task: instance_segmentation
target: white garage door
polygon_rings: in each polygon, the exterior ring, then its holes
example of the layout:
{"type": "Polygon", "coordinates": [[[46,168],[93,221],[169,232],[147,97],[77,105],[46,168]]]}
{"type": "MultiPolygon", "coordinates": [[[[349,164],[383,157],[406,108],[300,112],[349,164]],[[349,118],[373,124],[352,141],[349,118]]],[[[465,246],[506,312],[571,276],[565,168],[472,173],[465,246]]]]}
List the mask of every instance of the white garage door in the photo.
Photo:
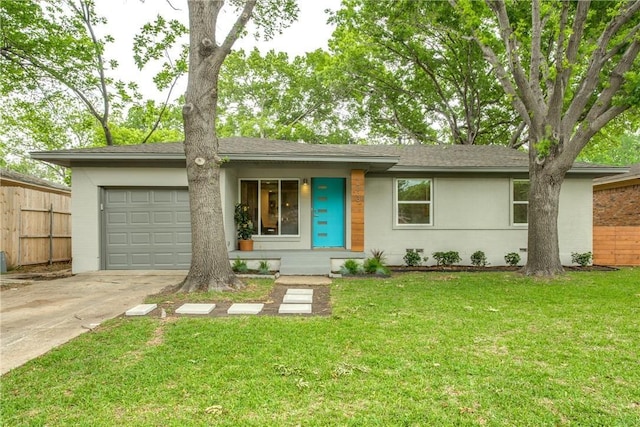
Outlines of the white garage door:
{"type": "Polygon", "coordinates": [[[106,270],[123,269],[132,270],[155,269],[189,269],[191,254],[191,242],[190,219],[188,191],[184,189],[164,188],[139,188],[117,189],[105,189],[104,206],[104,220],[105,266],[106,270]]]}

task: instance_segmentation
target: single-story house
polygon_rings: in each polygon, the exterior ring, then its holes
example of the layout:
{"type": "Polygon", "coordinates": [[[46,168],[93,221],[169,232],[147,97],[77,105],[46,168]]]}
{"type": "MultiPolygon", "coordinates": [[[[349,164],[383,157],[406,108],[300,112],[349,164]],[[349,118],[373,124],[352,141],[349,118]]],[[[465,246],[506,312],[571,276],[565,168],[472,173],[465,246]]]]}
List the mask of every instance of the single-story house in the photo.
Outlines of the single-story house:
{"type": "Polygon", "coordinates": [[[33,176],[2,168],[0,172],[0,249],[4,254],[7,269],[14,268],[19,266],[71,260],[71,188],[33,176]]]}
{"type": "Polygon", "coordinates": [[[632,165],[628,173],[594,179],[593,184],[593,211],[594,239],[593,243],[594,263],[598,264],[622,266],[640,266],[640,163],[632,165]]]}
{"type": "MultiPolygon", "coordinates": [[[[372,249],[383,250],[389,265],[401,265],[407,249],[419,250],[433,262],[432,251],[458,251],[465,264],[473,252],[483,250],[492,265],[503,265],[505,253],[518,252],[526,259],[527,238],[528,154],[501,146],[416,145],[324,145],[237,137],[220,140],[220,155],[228,160],[222,165],[221,188],[227,248],[232,260],[237,256],[233,207],[240,202],[248,205],[257,230],[253,237],[255,257],[269,257],[278,252],[314,254],[319,258],[327,251],[342,259],[367,256],[372,249]]],[[[33,158],[72,168],[73,270],[79,272],[106,269],[187,269],[190,261],[190,218],[183,143],[155,143],[139,145],[64,150],[32,153],[33,158]]],[[[616,168],[577,163],[567,174],[561,193],[559,228],[561,260],[570,265],[572,252],[592,251],[592,179],[620,171],[616,168]]],[[[292,272],[305,273],[303,266],[292,272]]]]}

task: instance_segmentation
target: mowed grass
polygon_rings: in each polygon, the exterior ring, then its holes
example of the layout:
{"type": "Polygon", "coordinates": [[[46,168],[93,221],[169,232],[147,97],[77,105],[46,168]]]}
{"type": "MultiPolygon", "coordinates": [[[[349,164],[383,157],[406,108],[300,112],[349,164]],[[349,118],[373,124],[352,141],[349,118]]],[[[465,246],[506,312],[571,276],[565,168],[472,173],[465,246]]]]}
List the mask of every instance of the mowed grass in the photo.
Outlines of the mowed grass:
{"type": "Polygon", "coordinates": [[[154,318],[117,319],[2,377],[2,425],[57,425],[100,426],[123,425],[201,426],[409,426],[444,425],[533,426],[556,425],[595,426],[640,426],[640,269],[625,269],[615,272],[570,273],[558,280],[539,281],[508,273],[404,274],[385,279],[335,280],[332,286],[333,313],[332,317],[251,317],[158,319],[154,318]]]}

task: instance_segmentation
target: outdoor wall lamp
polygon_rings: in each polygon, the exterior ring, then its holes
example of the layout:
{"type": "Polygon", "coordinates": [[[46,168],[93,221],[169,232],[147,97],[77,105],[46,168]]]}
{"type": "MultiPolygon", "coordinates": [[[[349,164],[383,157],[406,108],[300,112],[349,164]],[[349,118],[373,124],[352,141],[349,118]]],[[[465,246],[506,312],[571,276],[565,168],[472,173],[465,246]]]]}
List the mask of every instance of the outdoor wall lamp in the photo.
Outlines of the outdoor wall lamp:
{"type": "Polygon", "coordinates": [[[307,186],[309,185],[309,181],[308,178],[303,178],[303,182],[302,184],[303,186],[307,186]]]}

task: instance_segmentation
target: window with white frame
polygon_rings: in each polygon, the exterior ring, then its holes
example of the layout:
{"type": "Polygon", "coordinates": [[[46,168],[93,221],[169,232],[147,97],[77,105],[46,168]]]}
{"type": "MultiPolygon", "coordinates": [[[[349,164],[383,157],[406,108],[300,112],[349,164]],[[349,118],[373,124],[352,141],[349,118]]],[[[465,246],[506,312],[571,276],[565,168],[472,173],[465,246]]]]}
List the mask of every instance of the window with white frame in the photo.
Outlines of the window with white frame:
{"type": "Polygon", "coordinates": [[[396,188],[396,213],[396,225],[432,225],[432,180],[420,178],[398,178],[395,180],[396,188]]]}
{"type": "Polygon", "coordinates": [[[255,235],[286,236],[299,235],[299,180],[295,179],[241,179],[240,184],[240,203],[247,205],[249,209],[249,213],[256,229],[255,235]]]}
{"type": "Polygon", "coordinates": [[[512,182],[512,225],[528,225],[528,209],[529,187],[529,180],[523,179],[514,179],[512,182]]]}

